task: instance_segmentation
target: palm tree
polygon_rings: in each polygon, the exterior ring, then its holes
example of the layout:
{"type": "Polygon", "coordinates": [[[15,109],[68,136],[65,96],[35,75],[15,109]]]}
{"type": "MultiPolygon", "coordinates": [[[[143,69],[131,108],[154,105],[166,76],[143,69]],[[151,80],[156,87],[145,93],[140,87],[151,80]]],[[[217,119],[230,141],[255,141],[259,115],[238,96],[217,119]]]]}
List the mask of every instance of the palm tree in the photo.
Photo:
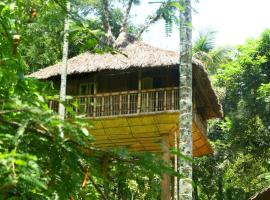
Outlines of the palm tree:
{"type": "MultiPolygon", "coordinates": [[[[180,6],[184,9],[180,13],[180,62],[179,69],[180,95],[179,93],[180,100],[179,105],[180,105],[179,128],[179,144],[180,152],[186,157],[192,157],[192,38],[192,29],[191,24],[192,20],[191,13],[191,0],[180,0],[180,6]]],[[[179,171],[185,178],[180,179],[179,184],[179,200],[192,200],[192,164],[189,159],[185,159],[179,158],[179,171]]]]}
{"type": "Polygon", "coordinates": [[[225,63],[231,60],[230,53],[233,49],[230,47],[222,47],[216,48],[215,42],[215,38],[216,32],[211,30],[207,30],[203,32],[200,32],[198,37],[193,44],[193,50],[192,48],[193,53],[193,57],[201,61],[207,69],[210,74],[215,74],[218,66],[222,63],[225,63]]]}

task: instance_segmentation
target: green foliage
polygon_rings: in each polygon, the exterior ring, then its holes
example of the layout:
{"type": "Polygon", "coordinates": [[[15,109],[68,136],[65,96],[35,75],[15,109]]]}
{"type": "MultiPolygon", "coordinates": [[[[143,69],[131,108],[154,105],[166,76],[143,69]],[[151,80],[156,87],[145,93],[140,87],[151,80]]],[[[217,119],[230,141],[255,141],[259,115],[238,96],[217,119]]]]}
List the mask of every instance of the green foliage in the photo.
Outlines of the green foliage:
{"type": "Polygon", "coordinates": [[[208,31],[204,33],[202,32],[200,33],[198,38],[197,39],[194,43],[193,45],[193,49],[194,53],[196,53],[200,51],[202,51],[206,53],[208,53],[212,50],[214,49],[215,45],[215,36],[216,32],[212,31],[208,31]]]}
{"type": "MultiPolygon", "coordinates": [[[[38,11],[36,17],[31,18],[24,23],[23,27],[20,28],[20,34],[22,39],[19,49],[20,52],[26,61],[28,66],[26,71],[32,72],[36,71],[41,68],[45,66],[52,65],[61,58],[62,45],[62,35],[64,16],[64,11],[52,1],[48,0],[44,1],[33,1],[27,9],[34,8],[38,11]]],[[[27,5],[23,5],[21,6],[27,8],[27,5]]]]}
{"type": "Polygon", "coordinates": [[[198,37],[193,44],[193,50],[192,48],[193,53],[193,57],[199,60],[204,64],[207,69],[209,73],[213,75],[217,73],[216,71],[220,64],[223,64],[228,62],[232,59],[231,56],[233,49],[229,47],[220,47],[216,48],[215,45],[215,36],[216,32],[214,31],[208,30],[204,32],[200,32],[199,36],[198,37]]]}
{"type": "Polygon", "coordinates": [[[269,101],[270,91],[269,82],[270,84],[269,63],[270,58],[269,53],[270,48],[269,44],[270,36],[270,31],[266,30],[258,40],[248,40],[245,44],[238,47],[237,51],[234,51],[231,61],[218,67],[215,77],[217,88],[222,91],[222,100],[225,116],[224,120],[217,122],[213,122],[209,132],[209,137],[215,147],[215,153],[213,157],[197,159],[196,165],[197,185],[199,189],[200,199],[247,199],[269,184],[268,176],[270,169],[269,161],[270,145],[270,131],[269,126],[270,118],[269,101]]]}
{"type": "MultiPolygon", "coordinates": [[[[165,172],[176,175],[171,169],[161,161],[159,155],[149,154],[132,154],[122,149],[111,151],[100,150],[92,147],[93,138],[88,132],[89,122],[80,118],[68,107],[69,119],[65,121],[60,120],[59,116],[48,108],[48,101],[52,99],[60,101],[50,84],[46,84],[24,76],[25,71],[36,69],[47,63],[55,62],[60,54],[60,49],[54,44],[61,44],[60,38],[62,26],[63,12],[60,8],[61,0],[56,4],[51,1],[7,1],[0,2],[0,62],[0,199],[71,199],[101,199],[105,197],[109,199],[159,199],[159,184],[161,174],[165,172]],[[40,17],[29,23],[29,11],[32,7],[36,8],[40,17]],[[106,160],[110,164],[107,169],[104,164],[106,160]],[[86,176],[89,180],[82,186],[86,176]],[[35,67],[28,68],[28,64],[35,67]]],[[[98,43],[98,39],[101,33],[95,21],[89,21],[89,24],[83,26],[73,23],[70,36],[74,46],[73,52],[81,51],[79,44],[86,44],[87,48],[91,49],[98,43]],[[89,39],[89,35],[96,36],[93,40],[89,39]]]]}
{"type": "MultiPolygon", "coordinates": [[[[93,21],[94,19],[96,22],[96,24],[100,30],[104,31],[103,23],[102,21],[104,16],[103,15],[103,2],[98,0],[76,0],[76,9],[81,13],[82,13],[83,18],[93,21]]],[[[112,0],[110,1],[109,2],[109,23],[112,28],[112,32],[114,37],[115,37],[116,39],[120,32],[120,30],[124,16],[125,8],[127,6],[128,0],[122,0],[120,1],[112,0]]],[[[138,27],[137,27],[132,23],[131,18],[129,15],[128,19],[127,30],[129,34],[135,35],[138,31],[138,27]]],[[[140,4],[140,0],[134,0],[132,4],[136,5],[140,4]]]]}
{"type": "MultiPolygon", "coordinates": [[[[64,17],[66,13],[64,0],[45,0],[47,1],[36,0],[32,1],[29,0],[25,1],[20,1],[20,10],[14,8],[16,12],[14,15],[19,16],[20,22],[20,28],[15,31],[15,27],[13,32],[21,35],[20,45],[18,50],[26,62],[27,66],[26,70],[30,73],[36,71],[41,68],[54,64],[62,59],[62,41],[63,35],[64,17]],[[36,9],[36,17],[31,17],[31,9],[36,9]],[[20,15],[16,13],[20,12],[20,15]]],[[[72,3],[72,12],[70,13],[71,21],[69,44],[69,57],[72,57],[86,51],[91,51],[99,53],[105,51],[112,50],[102,43],[102,39],[104,36],[104,29],[102,19],[102,1],[96,1],[92,0],[88,1],[74,0],[72,3]]],[[[116,37],[118,36],[123,18],[124,9],[115,1],[110,4],[110,24],[112,28],[113,35],[116,37]]],[[[138,27],[134,26],[130,20],[128,22],[127,31],[130,33],[136,34],[138,30],[138,27]]],[[[125,5],[127,1],[123,1],[120,5],[125,5]]],[[[134,1],[135,5],[140,1],[134,1]]]]}

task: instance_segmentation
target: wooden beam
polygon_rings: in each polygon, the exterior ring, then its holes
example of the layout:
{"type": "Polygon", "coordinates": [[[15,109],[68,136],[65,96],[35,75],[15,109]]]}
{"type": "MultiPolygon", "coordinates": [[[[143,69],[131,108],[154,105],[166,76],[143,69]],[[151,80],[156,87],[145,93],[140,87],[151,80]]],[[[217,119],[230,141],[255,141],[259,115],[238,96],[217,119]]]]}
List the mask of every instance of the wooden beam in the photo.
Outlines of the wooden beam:
{"type": "MultiPolygon", "coordinates": [[[[162,178],[161,183],[161,200],[171,200],[170,182],[170,178],[169,174],[165,173],[162,178]]],[[[167,164],[171,163],[170,162],[169,142],[169,140],[168,135],[163,135],[162,138],[162,143],[163,161],[167,164]]]]}

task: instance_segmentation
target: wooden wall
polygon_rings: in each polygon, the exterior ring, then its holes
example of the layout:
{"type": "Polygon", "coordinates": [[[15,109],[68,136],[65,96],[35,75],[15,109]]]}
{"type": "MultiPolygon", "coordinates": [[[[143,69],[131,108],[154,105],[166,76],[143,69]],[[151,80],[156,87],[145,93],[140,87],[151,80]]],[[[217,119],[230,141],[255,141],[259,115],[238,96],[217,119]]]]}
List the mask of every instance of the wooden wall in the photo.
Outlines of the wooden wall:
{"type": "MultiPolygon", "coordinates": [[[[137,69],[133,69],[129,70],[118,71],[114,70],[89,73],[68,76],[67,83],[67,94],[77,96],[75,95],[80,95],[80,84],[88,84],[95,81],[96,77],[97,89],[97,93],[107,93],[114,92],[127,91],[138,90],[139,70],[137,69]]],[[[141,69],[141,79],[151,77],[153,81],[153,88],[178,87],[178,72],[177,68],[168,67],[156,68],[158,67],[152,68],[147,68],[141,69]]],[[[60,89],[60,76],[49,79],[53,81],[55,89],[60,89]]]]}

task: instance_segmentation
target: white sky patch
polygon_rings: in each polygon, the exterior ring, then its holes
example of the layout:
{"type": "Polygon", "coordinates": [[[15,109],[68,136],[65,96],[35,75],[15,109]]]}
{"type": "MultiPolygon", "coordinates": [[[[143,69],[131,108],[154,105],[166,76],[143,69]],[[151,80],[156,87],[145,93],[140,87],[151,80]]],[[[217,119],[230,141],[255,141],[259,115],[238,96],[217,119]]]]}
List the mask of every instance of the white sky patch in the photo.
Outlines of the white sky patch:
{"type": "MultiPolygon", "coordinates": [[[[270,0],[256,0],[258,1],[250,0],[200,0],[200,2],[193,5],[193,6],[198,13],[193,13],[193,38],[195,38],[199,31],[209,28],[217,32],[216,37],[216,46],[233,45],[244,43],[246,39],[253,37],[254,38],[258,37],[266,28],[270,28],[270,0]]],[[[143,34],[143,41],[155,46],[167,49],[178,50],[179,42],[179,34],[177,28],[175,27],[171,36],[166,38],[164,21],[160,21],[150,27],[149,31],[143,34]]],[[[133,7],[132,12],[133,15],[137,24],[143,23],[146,16],[154,12],[159,6],[158,4],[149,4],[147,0],[142,0],[141,5],[133,7]]]]}

